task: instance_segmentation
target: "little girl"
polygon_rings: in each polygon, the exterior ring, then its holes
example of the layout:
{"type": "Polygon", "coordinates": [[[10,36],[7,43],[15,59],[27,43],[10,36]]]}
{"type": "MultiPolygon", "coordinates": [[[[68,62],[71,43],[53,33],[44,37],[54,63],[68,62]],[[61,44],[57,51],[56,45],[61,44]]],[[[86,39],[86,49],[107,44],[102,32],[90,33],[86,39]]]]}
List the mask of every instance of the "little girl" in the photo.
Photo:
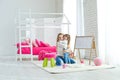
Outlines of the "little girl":
{"type": "Polygon", "coordinates": [[[71,63],[72,64],[76,62],[71,58],[68,56],[70,56],[72,52],[70,48],[70,35],[69,34],[65,34],[64,36],[63,34],[63,40],[64,48],[63,52],[64,50],[64,62],[67,63],[71,63]]]}

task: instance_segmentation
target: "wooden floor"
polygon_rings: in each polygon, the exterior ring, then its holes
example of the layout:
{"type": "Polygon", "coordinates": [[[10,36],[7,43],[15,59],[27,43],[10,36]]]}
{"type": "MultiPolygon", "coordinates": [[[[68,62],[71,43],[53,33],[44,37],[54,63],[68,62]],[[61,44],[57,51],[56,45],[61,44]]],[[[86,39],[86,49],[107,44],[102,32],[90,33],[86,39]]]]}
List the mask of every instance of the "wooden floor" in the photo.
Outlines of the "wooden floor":
{"type": "Polygon", "coordinates": [[[92,71],[75,72],[70,73],[56,74],[51,74],[45,71],[40,69],[40,68],[36,66],[32,63],[28,61],[18,62],[16,62],[14,58],[0,58],[0,80],[120,80],[120,67],[118,67],[111,69],[96,70],[92,71]]]}

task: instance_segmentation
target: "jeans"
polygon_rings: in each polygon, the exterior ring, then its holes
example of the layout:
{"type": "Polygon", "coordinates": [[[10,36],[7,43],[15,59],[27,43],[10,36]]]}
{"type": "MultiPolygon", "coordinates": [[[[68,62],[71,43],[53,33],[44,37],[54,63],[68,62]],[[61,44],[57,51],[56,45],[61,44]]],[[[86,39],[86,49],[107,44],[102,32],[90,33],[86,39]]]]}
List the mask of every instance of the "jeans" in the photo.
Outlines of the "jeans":
{"type": "Polygon", "coordinates": [[[70,63],[69,53],[67,52],[65,52],[64,55],[64,62],[66,63],[70,63]]]}
{"type": "Polygon", "coordinates": [[[69,57],[69,53],[64,53],[64,57],[62,56],[57,56],[56,59],[56,65],[59,66],[60,66],[65,63],[74,64],[76,62],[71,58],[69,57]]]}
{"type": "Polygon", "coordinates": [[[57,56],[56,59],[56,64],[57,66],[61,66],[64,62],[64,58],[61,56],[57,56]]]}
{"type": "Polygon", "coordinates": [[[73,64],[76,62],[71,58],[70,59],[69,54],[70,53],[66,52],[64,54],[64,63],[73,64]]]}

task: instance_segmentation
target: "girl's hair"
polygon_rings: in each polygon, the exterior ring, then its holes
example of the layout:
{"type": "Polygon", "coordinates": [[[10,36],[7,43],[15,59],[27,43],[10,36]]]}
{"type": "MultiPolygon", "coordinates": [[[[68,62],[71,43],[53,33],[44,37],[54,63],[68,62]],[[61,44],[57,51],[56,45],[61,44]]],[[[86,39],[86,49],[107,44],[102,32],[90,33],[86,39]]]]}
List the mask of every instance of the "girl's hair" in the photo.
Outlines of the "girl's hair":
{"type": "Polygon", "coordinates": [[[68,34],[64,34],[63,37],[67,37],[68,43],[69,46],[70,44],[70,35],[68,34]]]}
{"type": "Polygon", "coordinates": [[[59,33],[57,36],[57,43],[59,40],[59,36],[61,35],[65,35],[63,33],[59,33]]]}

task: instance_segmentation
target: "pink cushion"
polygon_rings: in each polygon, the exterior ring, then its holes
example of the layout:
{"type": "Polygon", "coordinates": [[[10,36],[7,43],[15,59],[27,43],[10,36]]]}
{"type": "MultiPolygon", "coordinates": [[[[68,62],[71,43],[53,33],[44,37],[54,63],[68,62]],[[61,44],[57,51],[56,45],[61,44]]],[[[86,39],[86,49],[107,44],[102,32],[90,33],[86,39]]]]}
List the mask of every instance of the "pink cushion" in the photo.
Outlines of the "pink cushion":
{"type": "Polygon", "coordinates": [[[24,40],[26,41],[25,42],[29,44],[30,43],[30,39],[28,38],[24,40]]]}
{"type": "Polygon", "coordinates": [[[44,58],[49,58],[47,59],[56,58],[56,52],[53,52],[49,53],[45,53],[44,58]]]}
{"type": "Polygon", "coordinates": [[[42,47],[49,47],[51,46],[47,43],[42,42],[44,41],[40,41],[42,47]]]}
{"type": "Polygon", "coordinates": [[[38,47],[42,47],[42,46],[39,40],[37,39],[35,39],[35,41],[38,46],[38,47]]]}
{"type": "Polygon", "coordinates": [[[44,56],[46,52],[45,50],[41,50],[39,53],[38,58],[38,60],[43,60],[44,58],[44,56]]]}
{"type": "Polygon", "coordinates": [[[48,58],[48,59],[52,58],[56,58],[56,52],[54,52],[48,53],[47,51],[43,50],[42,49],[39,53],[38,58],[38,60],[44,60],[44,58],[48,58]]]}
{"type": "Polygon", "coordinates": [[[38,46],[34,40],[32,42],[33,47],[38,47],[38,46]]]}

